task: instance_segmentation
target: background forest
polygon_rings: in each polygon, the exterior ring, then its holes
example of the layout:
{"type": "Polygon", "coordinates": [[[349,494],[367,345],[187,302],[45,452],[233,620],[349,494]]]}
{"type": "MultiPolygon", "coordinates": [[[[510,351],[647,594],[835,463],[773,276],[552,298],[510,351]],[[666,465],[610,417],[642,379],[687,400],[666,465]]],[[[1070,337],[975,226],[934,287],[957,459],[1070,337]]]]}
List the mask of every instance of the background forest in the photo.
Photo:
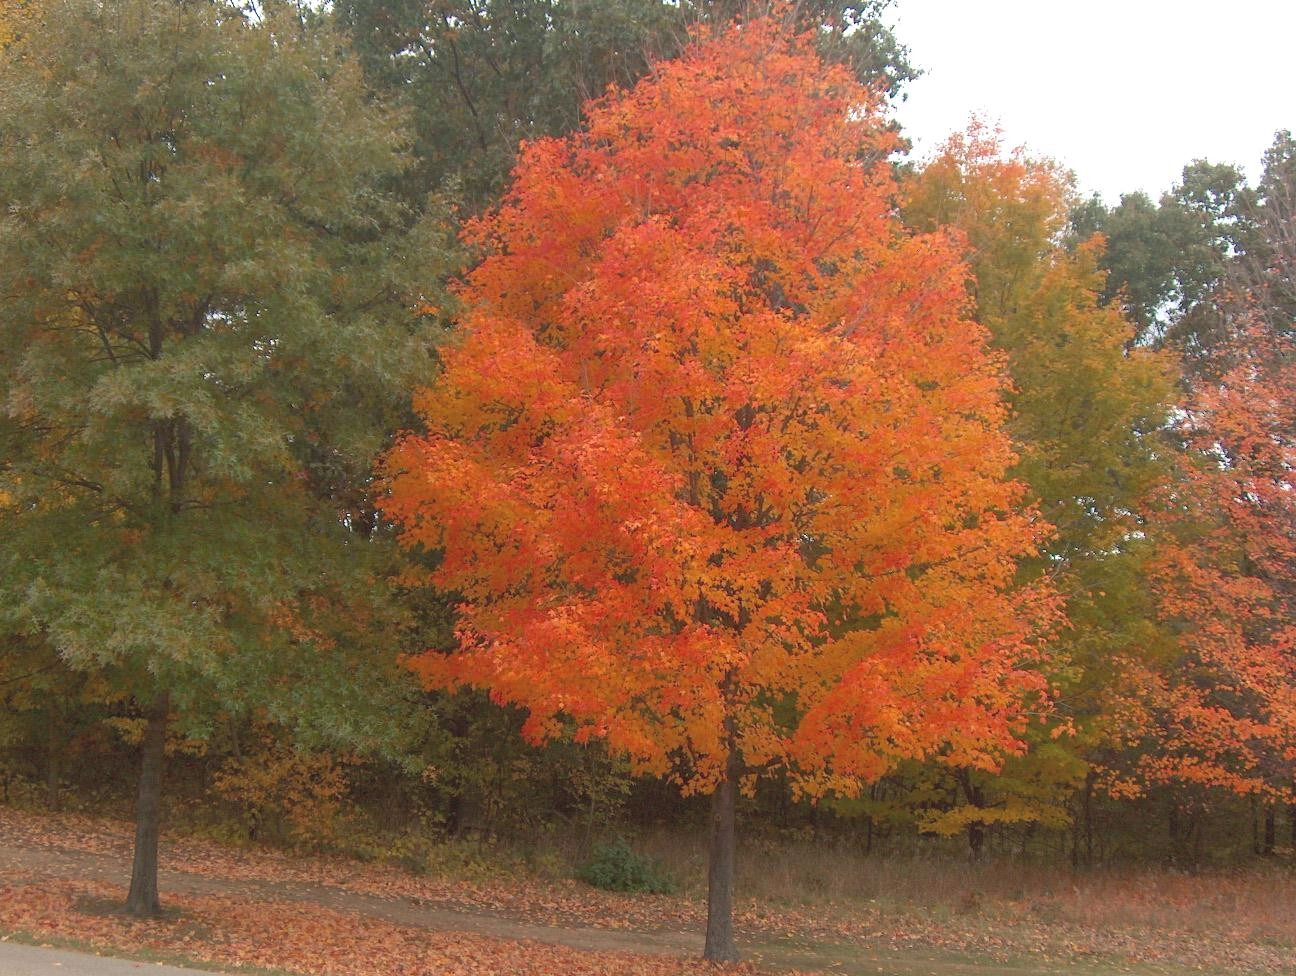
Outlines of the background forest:
{"type": "MultiPolygon", "coordinates": [[[[214,837],[391,860],[423,872],[447,856],[518,858],[536,869],[645,890],[681,883],[707,822],[712,781],[695,791],[571,727],[524,735],[525,699],[429,676],[424,651],[454,648],[464,592],[429,583],[442,568],[439,544],[409,545],[409,512],[384,499],[400,484],[376,473],[399,432],[431,426],[427,401],[472,304],[490,284],[463,284],[501,231],[494,223],[523,146],[578,130],[607,86],[632,87],[689,44],[765,9],[735,0],[337,0],[321,7],[283,2],[19,0],[0,9],[0,803],[138,816],[137,845],[155,846],[159,822],[214,837]]],[[[1001,144],[992,126],[974,121],[931,158],[913,158],[884,110],[919,70],[881,20],[887,0],[775,4],[788,35],[809,30],[821,56],[881,98],[860,153],[888,170],[879,205],[915,240],[940,240],[961,261],[959,302],[985,332],[1025,505],[1049,531],[1010,565],[1015,591],[1051,594],[1053,622],[1026,667],[1041,696],[992,761],[938,748],[890,762],[860,790],[812,789],[775,770],[736,798],[744,844],[955,858],[1013,857],[1079,867],[1150,861],[1189,865],[1291,856],[1296,843],[1296,521],[1292,468],[1296,420],[1296,140],[1278,131],[1253,184],[1235,167],[1195,159],[1159,198],[1080,199],[1065,165],[1001,144]]],[[[156,865],[136,861],[135,909],[157,908],[156,865]]]]}

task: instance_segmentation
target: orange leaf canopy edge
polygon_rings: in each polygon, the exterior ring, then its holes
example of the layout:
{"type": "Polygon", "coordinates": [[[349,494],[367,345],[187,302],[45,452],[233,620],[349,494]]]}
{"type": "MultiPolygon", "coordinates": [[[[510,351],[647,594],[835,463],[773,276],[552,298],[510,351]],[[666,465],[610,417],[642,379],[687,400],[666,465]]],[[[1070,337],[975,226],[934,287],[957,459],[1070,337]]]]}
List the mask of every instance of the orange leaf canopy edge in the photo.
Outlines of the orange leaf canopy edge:
{"type": "Polygon", "coordinates": [[[448,353],[440,381],[415,399],[426,433],[404,435],[385,460],[386,510],[410,545],[444,553],[435,582],[462,595],[456,652],[428,652],[414,663],[430,686],[478,686],[529,711],[528,737],[600,737],[644,771],[672,775],[687,790],[710,790],[734,749],[748,772],[783,768],[805,792],[851,791],[904,758],[934,755],[985,767],[1017,743],[1024,700],[1044,690],[1031,665],[1040,623],[1054,605],[1048,592],[1013,589],[1016,561],[1035,551],[1045,529],[1022,508],[1022,487],[1005,476],[1015,458],[1004,432],[1002,364],[986,351],[984,330],[964,318],[964,274],[945,235],[908,235],[896,221],[888,156],[894,145],[871,94],[768,21],[753,21],[694,48],[634,88],[591,104],[583,132],[525,146],[502,208],[469,230],[488,255],[464,286],[463,342],[448,353]]]}
{"type": "Polygon", "coordinates": [[[1158,529],[1169,536],[1152,568],[1163,616],[1177,630],[1179,654],[1159,670],[1137,674],[1126,695],[1126,736],[1141,748],[1137,785],[1182,782],[1290,803],[1296,800],[1292,771],[1296,766],[1296,379],[1291,335],[1285,320],[1275,330],[1245,296],[1233,299],[1237,335],[1225,350],[1232,365],[1216,378],[1202,377],[1180,418],[1179,431],[1190,451],[1181,479],[1170,489],[1158,529]]]}

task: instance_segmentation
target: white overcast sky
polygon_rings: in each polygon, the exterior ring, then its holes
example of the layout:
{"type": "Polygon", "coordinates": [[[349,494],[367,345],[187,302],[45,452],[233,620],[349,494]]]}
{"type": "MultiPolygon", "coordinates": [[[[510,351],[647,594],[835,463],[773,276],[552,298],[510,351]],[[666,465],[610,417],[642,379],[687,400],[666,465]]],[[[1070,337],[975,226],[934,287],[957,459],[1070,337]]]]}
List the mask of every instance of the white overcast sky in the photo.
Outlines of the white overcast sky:
{"type": "Polygon", "coordinates": [[[1185,163],[1197,158],[1243,165],[1254,180],[1260,157],[1277,129],[1296,129],[1296,0],[895,0],[886,18],[925,76],[912,83],[895,113],[923,159],[952,130],[963,128],[973,111],[1002,126],[1007,146],[1025,145],[1033,155],[1052,156],[1075,172],[1083,192],[1098,191],[1113,204],[1121,193],[1142,188],[1154,197],[1177,181],[1185,163]]]}

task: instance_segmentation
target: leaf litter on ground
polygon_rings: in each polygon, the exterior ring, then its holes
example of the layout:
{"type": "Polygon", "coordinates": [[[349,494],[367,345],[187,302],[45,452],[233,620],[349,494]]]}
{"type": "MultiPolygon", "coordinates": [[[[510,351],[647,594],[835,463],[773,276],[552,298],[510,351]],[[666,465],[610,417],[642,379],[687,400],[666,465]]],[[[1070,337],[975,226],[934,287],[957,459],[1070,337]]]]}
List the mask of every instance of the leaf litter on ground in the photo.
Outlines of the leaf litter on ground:
{"type": "MultiPolygon", "coordinates": [[[[1035,911],[1038,896],[1000,903],[987,899],[976,911],[963,913],[856,901],[824,899],[803,907],[741,901],[735,914],[736,926],[749,939],[787,939],[898,951],[929,949],[962,952],[1004,961],[1029,957],[1057,961],[1093,958],[1128,964],[1153,963],[1236,972],[1291,972],[1296,946],[1288,933],[1258,929],[1239,917],[1231,928],[1192,926],[1167,924],[1134,917],[1122,924],[1094,924],[1067,918],[1064,910],[1035,911]]],[[[363,862],[334,855],[302,855],[267,847],[245,848],[173,833],[163,838],[163,868],[224,882],[322,886],[357,895],[402,901],[420,906],[562,928],[591,928],[624,932],[700,932],[705,924],[705,903],[687,895],[629,895],[597,890],[577,881],[506,875],[464,878],[451,874],[415,875],[393,864],[363,862]]],[[[129,860],[134,828],[128,822],[80,815],[36,813],[0,806],[0,847],[77,851],[129,860]]],[[[1170,901],[1173,894],[1161,890],[1124,893],[1126,899],[1170,901]]],[[[300,900],[256,904],[280,904],[286,921],[302,910],[300,900]]],[[[28,885],[23,889],[33,896],[41,891],[68,893],[59,887],[28,885]]]]}

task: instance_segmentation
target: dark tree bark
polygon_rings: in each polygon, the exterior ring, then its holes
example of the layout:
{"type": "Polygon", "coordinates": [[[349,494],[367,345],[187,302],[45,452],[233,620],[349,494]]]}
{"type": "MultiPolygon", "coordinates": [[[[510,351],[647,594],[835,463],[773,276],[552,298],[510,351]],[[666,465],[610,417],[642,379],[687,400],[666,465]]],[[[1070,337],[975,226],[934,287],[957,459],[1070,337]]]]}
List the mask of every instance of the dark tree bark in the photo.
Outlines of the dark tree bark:
{"type": "Polygon", "coordinates": [[[1253,796],[1250,801],[1251,813],[1251,830],[1252,834],[1253,854],[1260,855],[1264,854],[1261,845],[1258,816],[1259,814],[1258,809],[1259,805],[1257,799],[1253,796]]]}
{"type": "Polygon", "coordinates": [[[736,837],[736,802],[741,769],[738,757],[732,750],[727,762],[725,776],[713,794],[708,872],[708,917],[703,958],[712,962],[736,962],[739,958],[733,931],[733,891],[736,837]]]}
{"type": "Polygon", "coordinates": [[[1093,801],[1096,776],[1092,771],[1087,775],[1083,803],[1084,834],[1085,846],[1085,856],[1086,864],[1092,865],[1094,861],[1094,840],[1093,801]]]}
{"type": "Polygon", "coordinates": [[[61,749],[60,728],[57,712],[50,710],[47,743],[46,788],[46,804],[49,811],[57,812],[60,808],[61,749]]]}
{"type": "MultiPolygon", "coordinates": [[[[968,803],[978,810],[986,808],[986,800],[983,788],[972,782],[970,772],[965,769],[956,769],[954,775],[968,803]]],[[[967,823],[966,834],[972,860],[980,860],[986,835],[984,824],[976,819],[967,823]]]]}
{"type": "Polygon", "coordinates": [[[141,746],[141,767],[136,815],[136,831],[131,882],[125,906],[126,913],[138,917],[157,917],[161,912],[158,884],[158,844],[160,829],[162,775],[165,758],[165,738],[170,702],[168,693],[162,692],[149,707],[146,730],[141,746]]]}

